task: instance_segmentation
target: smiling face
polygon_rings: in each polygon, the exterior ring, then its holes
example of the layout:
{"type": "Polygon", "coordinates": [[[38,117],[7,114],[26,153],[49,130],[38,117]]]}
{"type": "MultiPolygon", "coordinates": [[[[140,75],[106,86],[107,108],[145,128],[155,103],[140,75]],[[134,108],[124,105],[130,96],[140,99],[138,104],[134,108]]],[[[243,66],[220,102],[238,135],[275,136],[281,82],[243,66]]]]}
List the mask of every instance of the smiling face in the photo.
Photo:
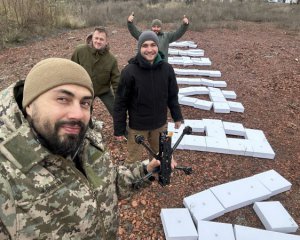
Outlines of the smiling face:
{"type": "Polygon", "coordinates": [[[26,112],[28,116],[28,120],[38,136],[52,153],[66,156],[73,153],[78,147],[85,134],[91,115],[91,107],[93,99],[90,91],[86,88],[78,85],[66,84],[54,88],[42,94],[26,107],[26,112]]]}
{"type": "Polygon", "coordinates": [[[158,48],[157,44],[153,41],[151,40],[149,40],[142,43],[141,47],[140,52],[142,56],[143,57],[149,62],[150,62],[152,65],[158,53],[158,48]]]}
{"type": "Polygon", "coordinates": [[[157,25],[155,25],[151,27],[151,30],[157,34],[159,34],[161,31],[161,27],[157,25]]]}
{"type": "Polygon", "coordinates": [[[92,41],[93,47],[99,50],[105,49],[108,43],[107,36],[105,32],[102,32],[95,30],[92,36],[92,41]]]}

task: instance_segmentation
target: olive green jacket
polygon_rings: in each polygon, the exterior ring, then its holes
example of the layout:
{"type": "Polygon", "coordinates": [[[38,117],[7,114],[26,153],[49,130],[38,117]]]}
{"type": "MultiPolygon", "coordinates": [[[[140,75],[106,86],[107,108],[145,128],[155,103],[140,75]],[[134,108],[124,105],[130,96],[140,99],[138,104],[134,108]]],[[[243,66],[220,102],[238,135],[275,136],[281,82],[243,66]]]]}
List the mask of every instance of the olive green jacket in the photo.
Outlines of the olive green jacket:
{"type": "Polygon", "coordinates": [[[120,73],[118,68],[118,64],[116,58],[110,53],[108,49],[103,52],[99,52],[97,49],[93,48],[88,44],[82,44],[77,46],[75,50],[72,55],[71,60],[79,64],[84,67],[89,74],[92,80],[95,94],[95,96],[100,96],[110,91],[111,87],[114,93],[115,93],[119,83],[120,73]]]}
{"type": "MultiPolygon", "coordinates": [[[[176,31],[166,32],[161,32],[157,35],[159,40],[159,50],[163,53],[165,57],[165,61],[169,60],[168,59],[168,52],[169,44],[181,38],[187,30],[189,26],[189,24],[181,24],[181,25],[176,31]]],[[[133,22],[127,22],[127,26],[130,33],[137,41],[139,37],[142,32],[135,26],[133,22]]]]}
{"type": "Polygon", "coordinates": [[[50,239],[76,239],[80,240],[91,239],[116,239],[118,223],[118,197],[128,197],[132,190],[132,182],[145,176],[141,162],[125,166],[114,166],[108,152],[104,146],[99,128],[89,129],[78,154],[85,175],[76,168],[72,160],[58,155],[54,155],[39,143],[33,134],[27,121],[20,110],[15,98],[20,103],[23,97],[18,95],[23,84],[19,82],[0,93],[0,240],[11,239],[15,240],[50,239]]]}

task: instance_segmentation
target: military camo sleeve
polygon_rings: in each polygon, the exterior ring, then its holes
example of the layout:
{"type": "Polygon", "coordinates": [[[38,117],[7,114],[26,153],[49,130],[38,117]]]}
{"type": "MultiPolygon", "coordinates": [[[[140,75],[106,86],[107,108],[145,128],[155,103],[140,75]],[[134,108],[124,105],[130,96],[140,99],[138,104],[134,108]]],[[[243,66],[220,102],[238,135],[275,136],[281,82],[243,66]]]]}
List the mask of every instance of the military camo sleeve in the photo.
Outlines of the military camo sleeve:
{"type": "Polygon", "coordinates": [[[16,233],[16,211],[11,189],[9,184],[7,180],[4,178],[2,174],[0,174],[0,227],[0,239],[2,240],[11,239],[15,239],[16,233]]]}
{"type": "Polygon", "coordinates": [[[11,239],[8,232],[7,231],[4,225],[1,220],[0,218],[0,239],[3,240],[9,240],[11,239]]]}
{"type": "Polygon", "coordinates": [[[119,199],[126,198],[132,195],[136,189],[149,186],[152,182],[147,179],[142,179],[145,175],[142,164],[141,162],[135,162],[137,163],[129,164],[125,164],[121,166],[118,166],[118,174],[117,183],[118,195],[119,199]]]}

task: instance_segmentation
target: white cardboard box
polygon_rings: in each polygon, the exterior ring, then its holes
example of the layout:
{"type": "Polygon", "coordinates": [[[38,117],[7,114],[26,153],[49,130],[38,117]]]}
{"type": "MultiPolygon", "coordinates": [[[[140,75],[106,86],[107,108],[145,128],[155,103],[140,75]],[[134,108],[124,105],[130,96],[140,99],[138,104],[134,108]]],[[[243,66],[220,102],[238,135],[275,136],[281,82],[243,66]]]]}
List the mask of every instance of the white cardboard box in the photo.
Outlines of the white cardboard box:
{"type": "Polygon", "coordinates": [[[226,183],[216,186],[210,188],[213,193],[221,203],[227,212],[249,205],[257,201],[268,199],[272,193],[268,189],[255,178],[251,177],[245,178],[226,183]]]}
{"type": "Polygon", "coordinates": [[[204,220],[212,220],[224,214],[225,210],[224,208],[218,200],[214,195],[209,189],[197,193],[184,198],[183,201],[184,206],[189,210],[196,225],[199,221],[204,220]]]}
{"type": "Polygon", "coordinates": [[[300,240],[300,236],[289,234],[281,233],[265,230],[254,228],[239,225],[235,225],[234,228],[235,233],[236,237],[236,240],[300,240]]]}
{"type": "Polygon", "coordinates": [[[181,147],[184,149],[188,150],[205,151],[206,151],[206,143],[205,138],[204,136],[190,135],[186,135],[184,136],[184,140],[181,144],[181,147]]]}
{"type": "Polygon", "coordinates": [[[205,136],[207,150],[208,152],[212,152],[228,154],[228,143],[226,138],[211,137],[207,136],[206,138],[205,136]]]}
{"type": "Polygon", "coordinates": [[[204,129],[204,124],[202,120],[189,119],[185,119],[184,121],[184,125],[186,126],[190,126],[192,128],[192,132],[204,132],[205,128],[204,129]]]}
{"type": "Polygon", "coordinates": [[[234,135],[239,136],[243,136],[244,138],[245,134],[245,129],[241,123],[229,122],[223,121],[223,126],[226,134],[234,135]]]}
{"type": "Polygon", "coordinates": [[[198,234],[199,236],[198,240],[235,240],[235,238],[232,224],[204,221],[199,221],[197,225],[198,234]]]}
{"type": "Polygon", "coordinates": [[[292,185],[289,181],[279,174],[279,173],[272,169],[255,175],[253,177],[257,178],[263,185],[271,191],[271,195],[273,196],[283,192],[286,191],[290,190],[292,185]]]}
{"type": "Polygon", "coordinates": [[[279,201],[271,201],[269,202],[255,202],[253,208],[256,213],[267,230],[286,233],[292,233],[297,231],[298,227],[297,223],[294,220],[291,216],[279,201]]]}
{"type": "Polygon", "coordinates": [[[197,98],[193,105],[196,108],[204,110],[210,110],[212,107],[213,103],[210,101],[198,99],[197,98]]]}
{"type": "Polygon", "coordinates": [[[230,107],[230,111],[235,112],[239,112],[243,113],[245,109],[243,105],[241,105],[243,104],[239,102],[227,101],[227,102],[230,107]]]}
{"type": "Polygon", "coordinates": [[[251,142],[253,150],[253,157],[263,158],[274,159],[275,157],[275,153],[272,148],[270,144],[268,142],[266,138],[264,141],[248,140],[251,142]]]}
{"type": "Polygon", "coordinates": [[[227,102],[225,101],[226,102],[222,102],[214,101],[213,104],[213,108],[215,113],[230,113],[230,108],[227,102]]]}
{"type": "Polygon", "coordinates": [[[161,209],[160,217],[161,217],[163,227],[166,239],[167,240],[197,240],[198,238],[198,234],[188,209],[186,208],[172,208],[168,209],[161,209]]]}

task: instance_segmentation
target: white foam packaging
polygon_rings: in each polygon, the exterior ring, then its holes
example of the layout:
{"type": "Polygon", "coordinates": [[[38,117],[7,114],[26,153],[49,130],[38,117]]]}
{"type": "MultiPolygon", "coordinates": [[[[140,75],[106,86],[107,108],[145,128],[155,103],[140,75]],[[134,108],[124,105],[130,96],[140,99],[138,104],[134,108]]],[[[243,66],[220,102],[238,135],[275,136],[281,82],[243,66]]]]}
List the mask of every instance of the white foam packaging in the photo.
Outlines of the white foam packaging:
{"type": "Polygon", "coordinates": [[[297,231],[298,227],[297,223],[295,221],[280,202],[278,201],[271,201],[267,202],[255,202],[253,208],[254,210],[263,224],[267,230],[285,233],[293,233],[297,231]]]}
{"type": "Polygon", "coordinates": [[[246,110],[245,109],[242,103],[238,102],[228,101],[227,102],[230,108],[230,111],[234,112],[238,112],[242,113],[246,110]]]}
{"type": "Polygon", "coordinates": [[[206,141],[204,136],[186,135],[182,138],[185,140],[181,143],[181,147],[186,150],[207,151],[206,150],[206,141]]]}
{"type": "Polygon", "coordinates": [[[190,126],[192,128],[192,132],[204,132],[205,128],[204,129],[204,124],[202,120],[190,119],[185,119],[184,121],[184,125],[186,126],[190,126]]]}
{"type": "Polygon", "coordinates": [[[208,189],[184,198],[183,201],[183,205],[189,210],[196,225],[199,221],[204,220],[212,220],[224,214],[225,210],[224,208],[212,192],[208,189]]]}
{"type": "Polygon", "coordinates": [[[251,143],[253,150],[253,157],[264,158],[270,159],[274,159],[275,157],[275,153],[268,141],[266,139],[263,141],[249,140],[251,143]]]}
{"type": "Polygon", "coordinates": [[[227,83],[224,81],[214,81],[213,83],[213,87],[223,87],[223,88],[227,87],[227,83]]]}
{"type": "Polygon", "coordinates": [[[161,217],[163,228],[165,234],[166,240],[197,240],[198,238],[198,234],[188,209],[186,208],[172,208],[168,209],[161,209],[160,217],[161,217]]]}
{"type": "Polygon", "coordinates": [[[261,201],[267,199],[271,196],[271,192],[262,184],[254,177],[249,177],[237,180],[209,188],[221,203],[227,212],[249,205],[257,201],[261,201]]]}
{"type": "Polygon", "coordinates": [[[228,143],[226,139],[227,138],[210,137],[206,136],[208,137],[205,137],[206,143],[206,151],[211,152],[221,153],[228,154],[228,143]]]}
{"type": "Polygon", "coordinates": [[[196,98],[188,97],[183,97],[179,99],[179,103],[185,105],[194,107],[194,103],[198,100],[196,98]]]}
{"type": "Polygon", "coordinates": [[[213,106],[213,102],[205,100],[199,99],[195,99],[197,100],[193,103],[193,107],[198,109],[207,110],[211,110],[212,106],[213,106]]]}
{"type": "Polygon", "coordinates": [[[232,224],[215,222],[205,221],[199,221],[197,225],[198,235],[199,235],[198,240],[235,240],[235,238],[232,224]]]}
{"type": "Polygon", "coordinates": [[[245,135],[245,129],[243,125],[243,124],[240,123],[230,122],[223,121],[223,126],[226,134],[240,136],[244,137],[245,135]]]}
{"type": "Polygon", "coordinates": [[[286,191],[290,190],[292,185],[291,182],[290,182],[282,176],[276,171],[272,169],[258,174],[253,175],[254,179],[255,178],[259,181],[271,192],[271,196],[273,196],[286,191]]]}
{"type": "Polygon", "coordinates": [[[238,225],[234,225],[234,230],[236,238],[236,240],[300,240],[300,236],[290,234],[280,233],[272,231],[265,230],[249,227],[238,225]]]}
{"type": "Polygon", "coordinates": [[[230,113],[230,108],[227,102],[226,103],[226,99],[224,102],[220,102],[216,101],[213,102],[213,108],[215,113],[230,113]]]}
{"type": "Polygon", "coordinates": [[[244,143],[245,143],[245,140],[241,139],[233,138],[227,138],[228,146],[228,152],[229,154],[240,155],[245,155],[246,147],[244,143]]]}

